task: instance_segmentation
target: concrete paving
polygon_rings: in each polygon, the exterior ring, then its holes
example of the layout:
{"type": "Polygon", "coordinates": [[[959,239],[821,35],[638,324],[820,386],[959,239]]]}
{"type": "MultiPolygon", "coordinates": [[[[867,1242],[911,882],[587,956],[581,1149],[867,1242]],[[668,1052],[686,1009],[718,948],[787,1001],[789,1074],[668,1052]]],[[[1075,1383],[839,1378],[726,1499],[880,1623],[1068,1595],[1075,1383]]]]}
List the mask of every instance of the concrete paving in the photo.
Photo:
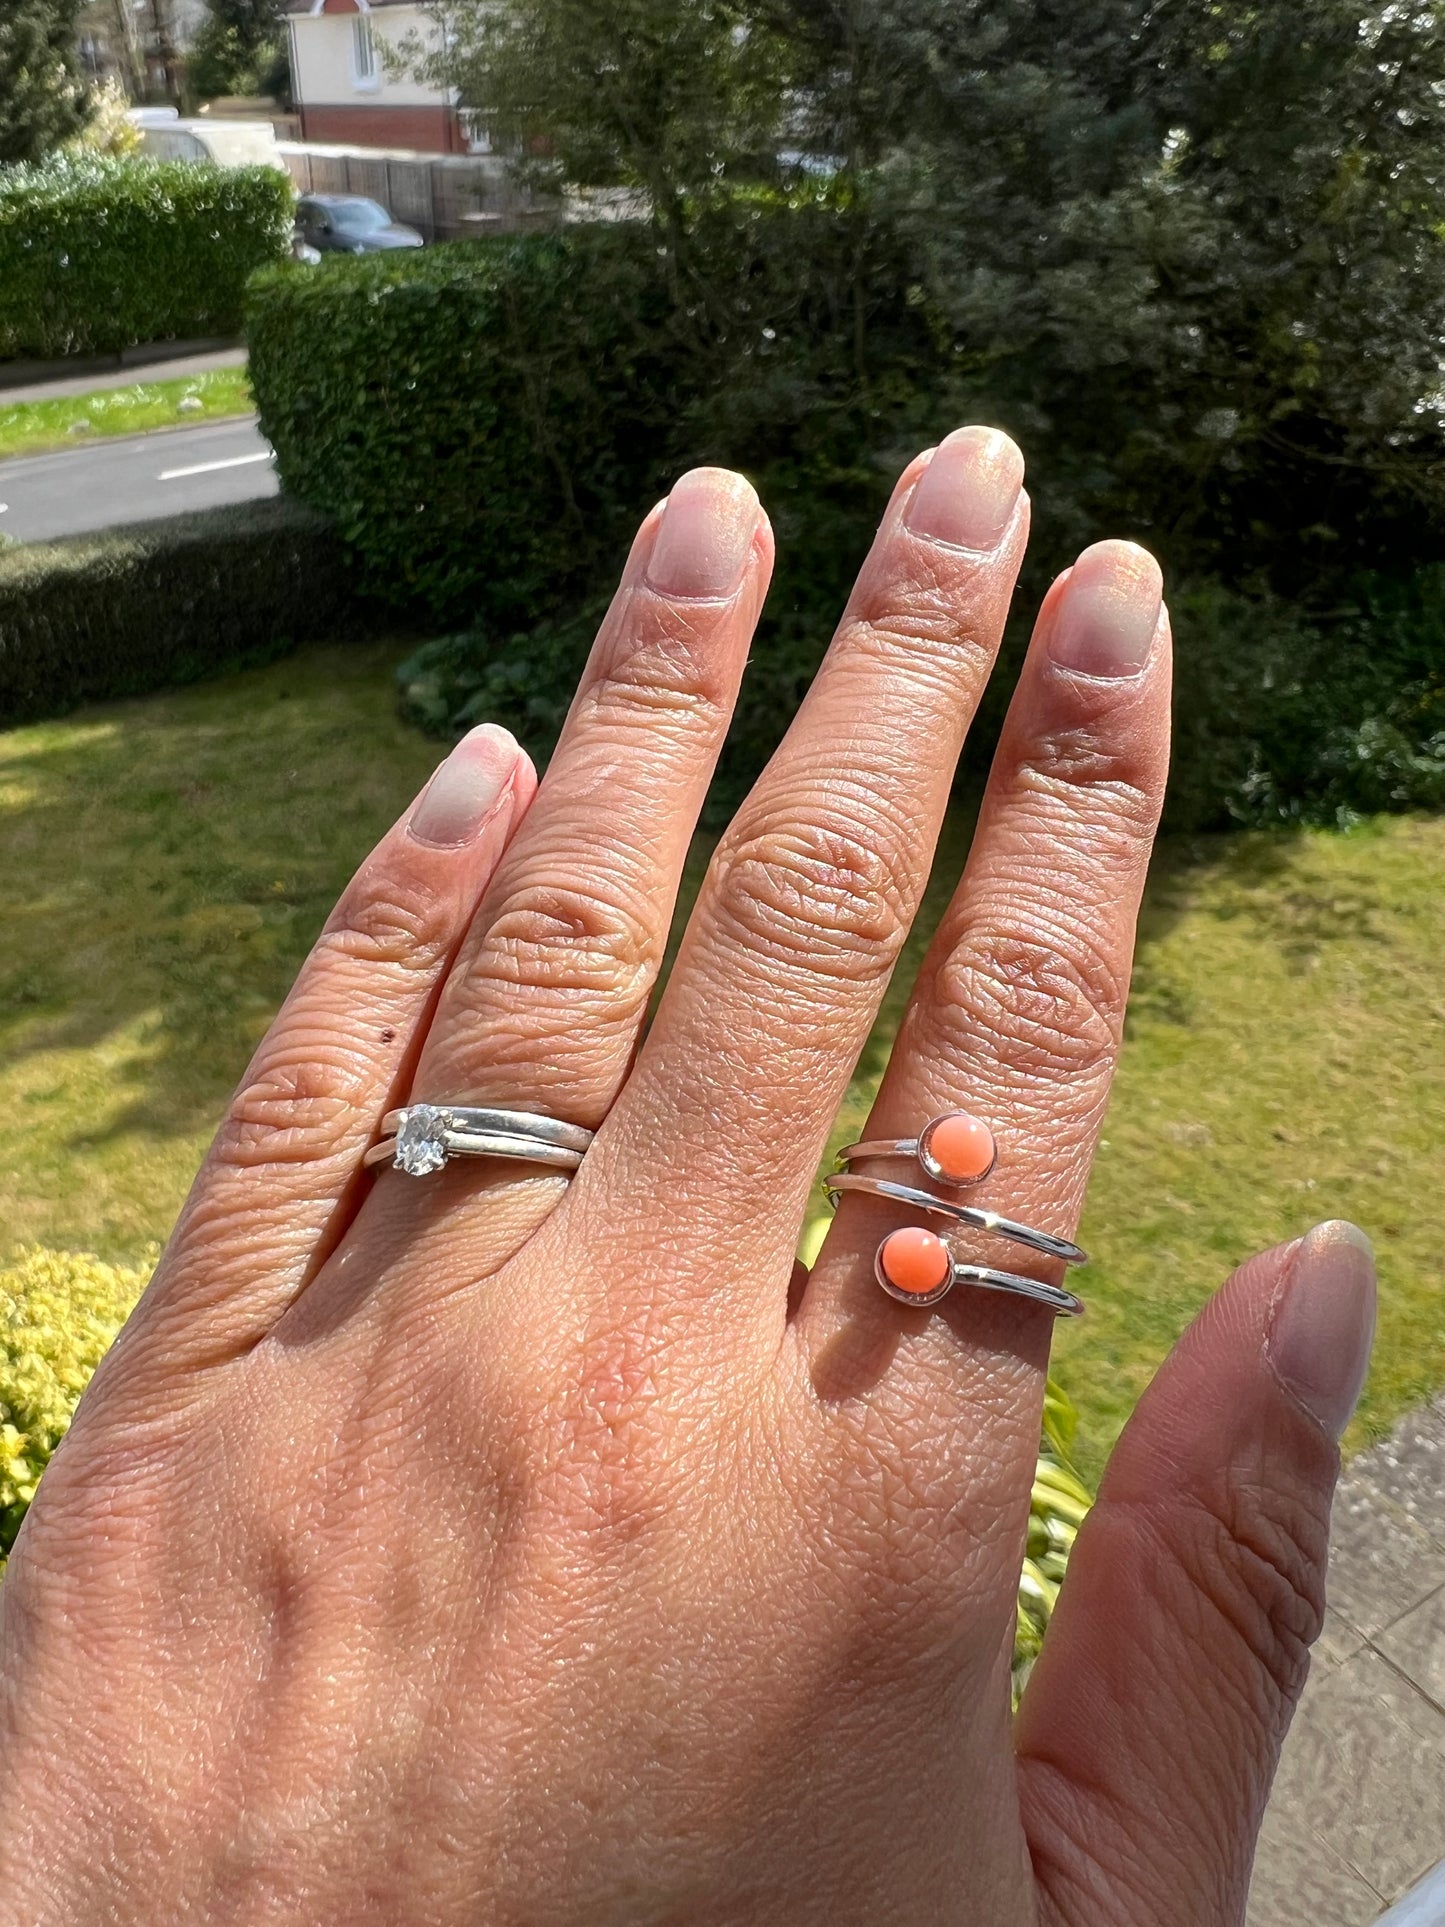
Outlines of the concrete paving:
{"type": "Polygon", "coordinates": [[[1261,1838],[1246,1927],[1369,1927],[1400,1901],[1389,1926],[1441,1927],[1445,1917],[1445,1792],[1445,1402],[1443,1397],[1406,1418],[1388,1440],[1352,1460],[1340,1484],[1334,1507],[1326,1627],[1286,1746],[1261,1838]]]}

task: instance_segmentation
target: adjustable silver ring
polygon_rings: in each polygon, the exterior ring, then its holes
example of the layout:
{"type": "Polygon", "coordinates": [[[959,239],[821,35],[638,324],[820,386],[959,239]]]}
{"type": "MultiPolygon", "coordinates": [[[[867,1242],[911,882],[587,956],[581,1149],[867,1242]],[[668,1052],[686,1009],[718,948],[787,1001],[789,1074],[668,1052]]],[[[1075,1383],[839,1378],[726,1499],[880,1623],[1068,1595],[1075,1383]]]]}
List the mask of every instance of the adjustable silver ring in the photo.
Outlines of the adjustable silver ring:
{"type": "Polygon", "coordinates": [[[452,1156],[493,1156],[516,1159],[570,1172],[578,1168],[594,1134],[587,1129],[538,1114],[483,1107],[437,1106],[420,1103],[386,1113],[382,1129],[389,1134],[365,1153],[364,1162],[368,1167],[387,1162],[410,1175],[420,1177],[439,1171],[452,1156]]]}
{"type": "Polygon", "coordinates": [[[831,1173],[823,1182],[829,1194],[850,1191],[881,1197],[936,1214],[1029,1248],[1070,1265],[1087,1264],[1087,1254],[1075,1243],[978,1207],[969,1206],[911,1186],[861,1173],[831,1173]]]}
{"type": "MultiPolygon", "coordinates": [[[[953,1259],[939,1239],[917,1227],[905,1227],[881,1241],[875,1259],[875,1275],[883,1290],[897,1301],[920,1308],[935,1305],[960,1283],[1020,1297],[1043,1306],[1059,1316],[1080,1316],[1084,1310],[1082,1300],[1064,1288],[1023,1275],[953,1259]],[[932,1254],[939,1283],[916,1289],[900,1284],[890,1273],[890,1246],[906,1238],[916,1247],[922,1241],[937,1249],[932,1254]]],[[[917,1260],[920,1255],[915,1247],[911,1255],[917,1260]]]]}

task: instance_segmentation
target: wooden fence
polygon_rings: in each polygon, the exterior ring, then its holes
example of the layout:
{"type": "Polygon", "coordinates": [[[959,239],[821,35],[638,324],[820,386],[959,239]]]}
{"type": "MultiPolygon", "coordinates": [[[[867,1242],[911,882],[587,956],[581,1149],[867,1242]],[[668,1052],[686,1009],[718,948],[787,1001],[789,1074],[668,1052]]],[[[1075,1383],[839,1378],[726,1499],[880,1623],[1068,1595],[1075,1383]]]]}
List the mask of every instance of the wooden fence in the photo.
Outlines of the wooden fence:
{"type": "Polygon", "coordinates": [[[400,154],[308,144],[282,142],[277,145],[299,193],[356,193],[381,202],[396,220],[417,229],[428,242],[519,232],[555,225],[561,216],[558,207],[538,200],[513,181],[506,161],[494,156],[453,156],[400,154]]]}

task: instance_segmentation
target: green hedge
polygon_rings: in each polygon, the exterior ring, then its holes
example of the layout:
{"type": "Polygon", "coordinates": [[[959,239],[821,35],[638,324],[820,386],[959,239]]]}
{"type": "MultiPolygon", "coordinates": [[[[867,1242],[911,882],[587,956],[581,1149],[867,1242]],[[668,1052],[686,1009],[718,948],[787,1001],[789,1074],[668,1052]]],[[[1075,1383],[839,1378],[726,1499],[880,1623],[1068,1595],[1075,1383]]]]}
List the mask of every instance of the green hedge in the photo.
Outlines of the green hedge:
{"type": "Polygon", "coordinates": [[[856,561],[856,539],[886,495],[891,447],[906,448],[913,431],[894,425],[894,394],[915,402],[920,384],[907,376],[930,351],[926,328],[905,299],[896,265],[879,252],[858,263],[826,213],[804,209],[784,220],[762,213],[708,233],[705,279],[660,258],[651,230],[622,224],[366,259],[268,271],[253,280],[246,303],[251,385],[286,488],[331,514],[363,564],[369,589],[409,605],[419,602],[438,623],[532,623],[541,612],[565,613],[612,578],[638,520],[683,468],[724,460],[767,479],[775,521],[807,542],[783,545],[774,610],[790,601],[827,602],[856,561]],[[891,386],[859,396],[852,354],[854,294],[891,386]]]}
{"type": "MultiPolygon", "coordinates": [[[[252,384],[287,487],[332,515],[374,592],[422,610],[449,635],[422,648],[401,671],[403,702],[422,725],[445,734],[487,716],[506,722],[545,754],[636,522],[682,469],[709,460],[740,467],[755,481],[778,532],[779,566],[707,813],[719,823],[770,753],[819,662],[898,466],[968,412],[966,346],[939,328],[903,257],[875,233],[860,254],[844,209],[755,207],[701,222],[684,262],[660,254],[651,231],[624,225],[260,275],[247,301],[252,384]]],[[[1178,830],[1257,821],[1338,820],[1356,811],[1445,804],[1445,574],[1428,571],[1334,583],[1307,608],[1206,580],[1172,584],[1179,652],[1176,756],[1167,819],[1178,830]]],[[[1101,531],[1060,526],[1052,497],[1047,424],[1039,424],[1034,549],[1016,605],[1026,613],[1077,542],[1101,531]]],[[[980,768],[1027,637],[1016,620],[971,746],[970,768],[980,768]]]]}
{"type": "Polygon", "coordinates": [[[284,267],[257,277],[249,290],[246,323],[252,385],[285,488],[329,512],[363,564],[369,589],[404,604],[419,600],[442,622],[487,611],[524,619],[608,539],[597,526],[619,527],[618,504],[635,505],[666,458],[665,417],[673,373],[655,344],[666,314],[653,264],[628,240],[598,247],[594,234],[438,247],[400,264],[395,256],[326,262],[319,269],[284,267]]]}
{"type": "Polygon", "coordinates": [[[0,726],[62,711],[82,701],[141,693],[279,654],[294,643],[347,633],[367,623],[368,612],[355,593],[355,572],[324,516],[282,498],[173,517],[54,542],[0,548],[0,726]]]}
{"type": "Polygon", "coordinates": [[[223,169],[207,165],[89,157],[53,159],[40,166],[0,168],[0,357],[47,357],[112,352],[140,342],[238,333],[246,278],[257,268],[283,258],[290,230],[294,195],[286,175],[270,167],[223,169]]]}

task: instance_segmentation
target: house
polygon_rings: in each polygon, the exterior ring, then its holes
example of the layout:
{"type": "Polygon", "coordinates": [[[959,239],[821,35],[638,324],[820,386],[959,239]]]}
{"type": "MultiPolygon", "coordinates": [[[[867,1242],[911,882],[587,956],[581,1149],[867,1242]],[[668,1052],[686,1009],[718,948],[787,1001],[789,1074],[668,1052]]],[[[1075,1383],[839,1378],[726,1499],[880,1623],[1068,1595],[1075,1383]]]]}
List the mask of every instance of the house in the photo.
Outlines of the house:
{"type": "Polygon", "coordinates": [[[407,76],[400,78],[385,54],[414,38],[439,46],[441,30],[426,0],[287,0],[292,88],[303,141],[448,153],[485,152],[485,142],[472,139],[452,94],[407,76]]]}

